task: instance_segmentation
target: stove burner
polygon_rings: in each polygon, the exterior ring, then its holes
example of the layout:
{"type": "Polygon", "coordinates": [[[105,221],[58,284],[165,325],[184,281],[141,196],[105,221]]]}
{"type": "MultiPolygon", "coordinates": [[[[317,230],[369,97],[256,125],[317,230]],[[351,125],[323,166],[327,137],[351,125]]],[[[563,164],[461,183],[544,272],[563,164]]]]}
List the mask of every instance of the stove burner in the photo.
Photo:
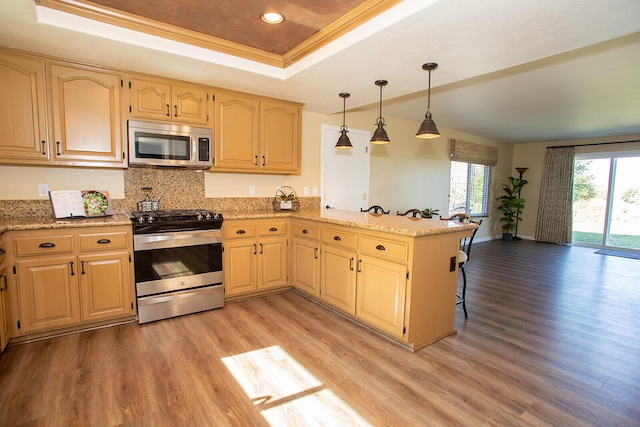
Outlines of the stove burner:
{"type": "Polygon", "coordinates": [[[221,228],[223,219],[222,214],[206,210],[161,210],[163,211],[132,212],[131,217],[134,234],[140,234],[157,233],[169,231],[180,231],[210,229],[217,229],[221,228]]]}

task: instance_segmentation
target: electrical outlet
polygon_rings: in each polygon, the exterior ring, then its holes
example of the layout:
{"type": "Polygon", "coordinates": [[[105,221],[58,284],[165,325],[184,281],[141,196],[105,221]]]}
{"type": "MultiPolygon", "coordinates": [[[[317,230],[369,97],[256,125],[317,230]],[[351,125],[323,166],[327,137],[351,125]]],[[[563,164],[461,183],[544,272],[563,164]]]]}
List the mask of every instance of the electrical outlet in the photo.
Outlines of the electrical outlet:
{"type": "Polygon", "coordinates": [[[318,196],[318,188],[317,186],[313,186],[312,188],[312,192],[313,196],[318,196]]]}
{"type": "Polygon", "coordinates": [[[251,196],[255,196],[255,186],[249,186],[249,195],[251,196]]]}
{"type": "Polygon", "coordinates": [[[308,196],[309,194],[309,187],[306,187],[306,185],[303,189],[303,194],[304,196],[308,196]]]}
{"type": "Polygon", "coordinates": [[[48,193],[49,189],[48,184],[38,184],[38,193],[40,197],[48,197],[48,193]]]}

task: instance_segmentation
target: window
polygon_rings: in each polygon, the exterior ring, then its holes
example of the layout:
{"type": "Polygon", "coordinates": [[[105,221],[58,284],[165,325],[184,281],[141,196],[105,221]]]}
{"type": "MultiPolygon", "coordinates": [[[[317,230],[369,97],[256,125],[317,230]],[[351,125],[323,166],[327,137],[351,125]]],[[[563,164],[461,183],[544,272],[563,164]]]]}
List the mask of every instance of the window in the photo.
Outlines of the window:
{"type": "Polygon", "coordinates": [[[472,216],[488,216],[489,208],[489,195],[491,180],[491,166],[463,162],[451,161],[451,174],[449,204],[449,210],[450,214],[463,211],[472,216]]]}

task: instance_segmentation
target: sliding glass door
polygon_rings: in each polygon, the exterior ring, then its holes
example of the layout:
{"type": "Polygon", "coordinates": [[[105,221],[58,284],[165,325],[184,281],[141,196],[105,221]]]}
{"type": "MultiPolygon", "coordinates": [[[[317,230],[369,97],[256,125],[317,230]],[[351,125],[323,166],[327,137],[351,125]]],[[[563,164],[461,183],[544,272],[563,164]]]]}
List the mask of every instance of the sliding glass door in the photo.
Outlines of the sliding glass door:
{"type": "Polygon", "coordinates": [[[600,153],[597,157],[593,155],[576,155],[574,168],[573,209],[573,244],[615,248],[640,251],[640,177],[640,157],[616,157],[612,155],[604,156],[600,153]]]}

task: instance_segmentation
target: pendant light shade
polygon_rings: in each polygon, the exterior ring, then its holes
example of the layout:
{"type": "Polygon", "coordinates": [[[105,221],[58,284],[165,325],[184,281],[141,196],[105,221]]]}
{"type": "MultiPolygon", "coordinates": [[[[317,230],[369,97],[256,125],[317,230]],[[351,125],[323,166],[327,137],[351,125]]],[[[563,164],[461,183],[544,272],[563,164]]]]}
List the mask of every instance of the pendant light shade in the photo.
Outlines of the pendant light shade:
{"type": "Polygon", "coordinates": [[[440,137],[440,134],[435,123],[432,118],[430,110],[430,95],[431,75],[431,71],[436,70],[439,64],[433,63],[425,63],[422,67],[423,70],[427,70],[429,72],[428,95],[428,106],[424,121],[422,123],[415,137],[426,139],[431,138],[435,138],[440,137]]]}
{"type": "Polygon", "coordinates": [[[340,129],[341,134],[336,144],[335,148],[340,149],[349,149],[353,148],[353,147],[347,135],[348,129],[345,124],[346,102],[346,98],[350,97],[350,93],[340,93],[339,95],[343,100],[343,123],[340,129]]]}
{"type": "Polygon", "coordinates": [[[370,142],[373,144],[378,144],[380,145],[385,144],[389,144],[390,140],[384,127],[386,125],[383,117],[382,116],[382,88],[389,83],[385,80],[378,80],[374,83],[380,87],[380,102],[379,104],[380,112],[379,116],[376,121],[377,129],[375,130],[370,142]]]}

